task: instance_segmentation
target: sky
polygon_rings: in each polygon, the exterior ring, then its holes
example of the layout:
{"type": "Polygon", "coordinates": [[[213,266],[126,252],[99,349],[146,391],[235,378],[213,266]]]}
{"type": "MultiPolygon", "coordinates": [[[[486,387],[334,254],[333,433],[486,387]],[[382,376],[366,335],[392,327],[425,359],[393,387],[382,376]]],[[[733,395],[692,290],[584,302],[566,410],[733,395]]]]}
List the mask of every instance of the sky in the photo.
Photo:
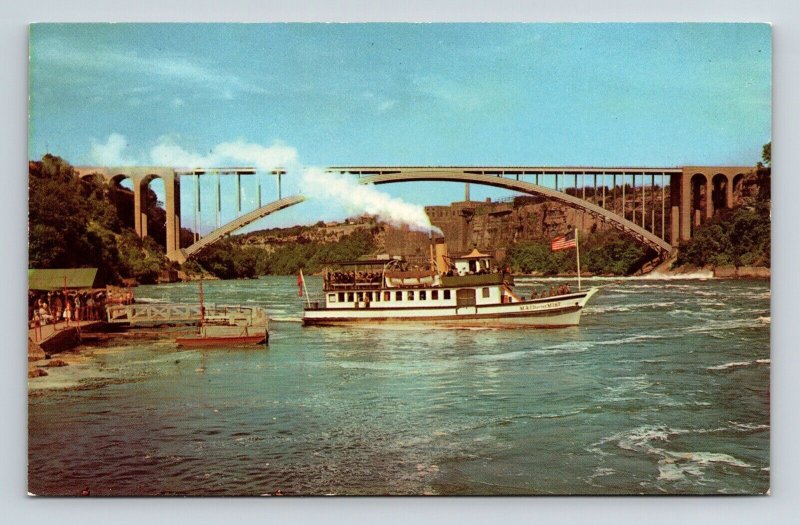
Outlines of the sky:
{"type": "MultiPolygon", "coordinates": [[[[760,159],[762,145],[771,140],[771,28],[763,24],[38,24],[31,26],[29,156],[33,161],[49,151],[76,165],[256,166],[262,174],[244,180],[244,209],[256,207],[256,183],[261,179],[264,203],[276,197],[275,182],[267,172],[278,165],[290,170],[283,182],[283,196],[300,191],[305,168],[341,165],[445,165],[620,166],[751,165],[760,159]]],[[[318,188],[314,199],[258,222],[251,229],[342,218],[353,210],[327,200],[318,188]]],[[[382,186],[378,190],[417,205],[442,204],[463,199],[463,184],[414,183],[382,186]]],[[[233,179],[223,179],[223,223],[236,215],[233,179]]],[[[193,227],[192,183],[182,182],[183,225],[193,227]]],[[[499,197],[509,193],[472,186],[472,198],[499,197]]],[[[199,227],[207,232],[217,218],[200,215],[199,227]]],[[[200,183],[205,200],[214,181],[200,183]]],[[[153,190],[164,194],[157,181],[153,190]]]]}

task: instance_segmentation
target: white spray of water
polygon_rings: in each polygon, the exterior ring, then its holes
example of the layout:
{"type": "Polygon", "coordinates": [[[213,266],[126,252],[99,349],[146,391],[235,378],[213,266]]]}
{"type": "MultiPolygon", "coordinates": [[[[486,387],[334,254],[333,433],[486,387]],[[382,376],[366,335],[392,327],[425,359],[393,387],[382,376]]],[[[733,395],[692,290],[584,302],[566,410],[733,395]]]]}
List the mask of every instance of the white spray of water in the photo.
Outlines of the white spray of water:
{"type": "Polygon", "coordinates": [[[428,233],[432,231],[441,234],[441,230],[432,225],[423,207],[419,205],[412,204],[377,190],[374,186],[370,185],[359,184],[355,176],[325,172],[318,168],[307,168],[304,173],[302,180],[304,193],[319,200],[333,200],[343,206],[347,212],[352,214],[365,213],[373,216],[394,226],[408,226],[411,230],[428,233]]]}

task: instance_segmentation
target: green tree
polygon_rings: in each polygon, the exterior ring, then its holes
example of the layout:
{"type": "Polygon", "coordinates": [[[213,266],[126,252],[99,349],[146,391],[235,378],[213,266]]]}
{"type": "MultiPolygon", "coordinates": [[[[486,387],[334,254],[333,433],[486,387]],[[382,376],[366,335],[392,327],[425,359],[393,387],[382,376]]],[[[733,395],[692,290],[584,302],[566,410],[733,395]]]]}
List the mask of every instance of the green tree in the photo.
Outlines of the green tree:
{"type": "Polygon", "coordinates": [[[141,282],[155,282],[160,272],[169,267],[160,247],[150,238],[142,240],[120,220],[118,192],[108,188],[99,177],[89,177],[79,180],[72,166],[61,158],[47,154],[39,162],[29,162],[29,266],[35,268],[97,267],[101,279],[114,284],[122,277],[134,277],[141,282]]]}

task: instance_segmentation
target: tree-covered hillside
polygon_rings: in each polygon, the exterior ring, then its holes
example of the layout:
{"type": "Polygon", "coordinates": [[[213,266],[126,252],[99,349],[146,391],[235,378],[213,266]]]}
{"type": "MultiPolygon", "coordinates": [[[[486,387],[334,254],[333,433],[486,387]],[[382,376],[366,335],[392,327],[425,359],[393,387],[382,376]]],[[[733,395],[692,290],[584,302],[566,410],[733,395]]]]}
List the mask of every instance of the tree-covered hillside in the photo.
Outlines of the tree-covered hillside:
{"type": "Polygon", "coordinates": [[[123,278],[134,278],[139,282],[155,282],[160,272],[170,266],[163,255],[163,248],[152,238],[140,239],[131,228],[125,225],[124,216],[109,197],[109,188],[94,178],[78,179],[71,165],[62,159],[48,154],[41,161],[29,162],[29,268],[58,268],[97,267],[101,278],[108,283],[118,283],[123,278]]]}

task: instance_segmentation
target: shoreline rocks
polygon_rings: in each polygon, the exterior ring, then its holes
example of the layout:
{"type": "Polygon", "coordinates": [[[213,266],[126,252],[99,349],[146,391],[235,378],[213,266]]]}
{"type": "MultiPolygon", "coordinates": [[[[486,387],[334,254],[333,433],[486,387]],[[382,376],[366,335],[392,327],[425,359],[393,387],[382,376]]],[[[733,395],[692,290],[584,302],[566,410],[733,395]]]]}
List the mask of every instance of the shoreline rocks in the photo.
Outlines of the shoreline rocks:
{"type": "Polygon", "coordinates": [[[745,266],[738,267],[730,266],[721,266],[713,269],[714,277],[722,279],[770,279],[771,275],[771,271],[770,268],[763,267],[745,266]]]}

